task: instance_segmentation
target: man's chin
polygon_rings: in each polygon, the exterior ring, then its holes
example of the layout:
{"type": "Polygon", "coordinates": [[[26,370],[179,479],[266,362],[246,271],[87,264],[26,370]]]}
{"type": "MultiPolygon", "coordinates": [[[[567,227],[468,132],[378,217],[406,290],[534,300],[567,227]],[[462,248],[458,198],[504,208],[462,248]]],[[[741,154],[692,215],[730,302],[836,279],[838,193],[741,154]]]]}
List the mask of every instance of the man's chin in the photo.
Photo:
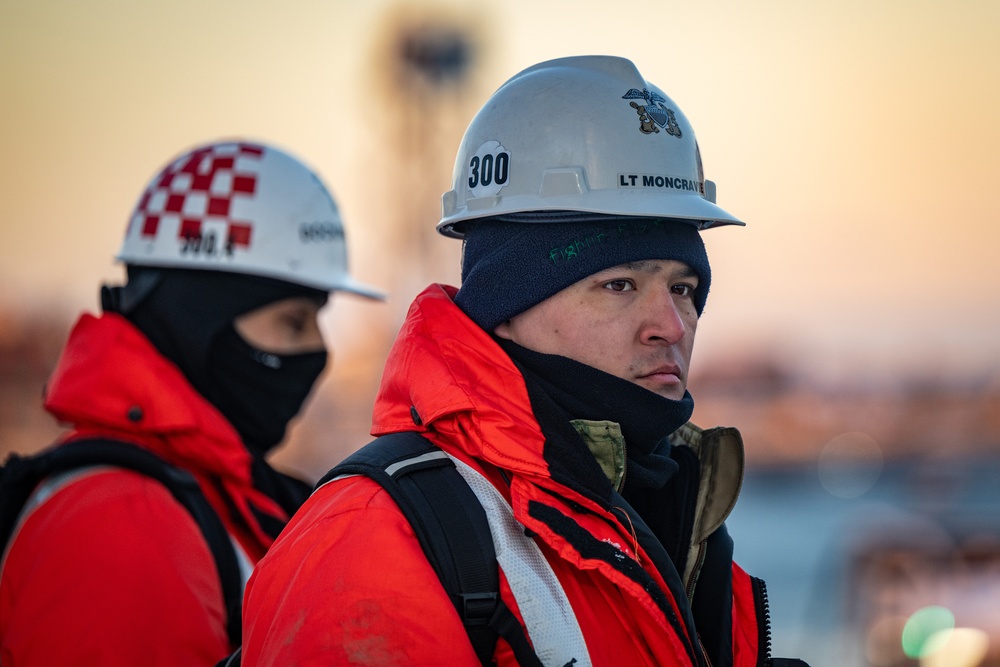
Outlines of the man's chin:
{"type": "Polygon", "coordinates": [[[662,397],[672,400],[681,400],[685,394],[685,386],[681,384],[664,384],[663,382],[649,381],[641,379],[636,383],[662,397]]]}
{"type": "Polygon", "coordinates": [[[675,390],[667,391],[655,392],[657,393],[665,398],[672,400],[678,401],[684,398],[685,392],[683,389],[679,390],[675,390]]]}

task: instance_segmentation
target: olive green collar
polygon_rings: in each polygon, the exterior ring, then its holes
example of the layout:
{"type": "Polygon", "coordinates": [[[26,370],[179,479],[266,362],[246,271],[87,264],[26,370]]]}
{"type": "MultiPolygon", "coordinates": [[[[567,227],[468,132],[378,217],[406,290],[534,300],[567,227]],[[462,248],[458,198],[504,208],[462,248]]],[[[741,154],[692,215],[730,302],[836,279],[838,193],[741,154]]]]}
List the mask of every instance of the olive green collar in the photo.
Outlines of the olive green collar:
{"type": "MultiPolygon", "coordinates": [[[[696,520],[695,543],[704,540],[723,523],[735,504],[742,484],[744,457],[742,438],[736,429],[722,428],[703,430],[689,422],[672,434],[669,439],[673,446],[687,446],[694,450],[702,464],[696,520]]],[[[606,420],[598,421],[575,419],[570,422],[582,438],[616,491],[622,492],[626,469],[626,444],[618,423],[606,420]]]]}
{"type": "Polygon", "coordinates": [[[594,421],[577,419],[570,422],[582,438],[616,491],[621,492],[625,476],[626,460],[625,441],[618,423],[611,421],[594,421]]]}

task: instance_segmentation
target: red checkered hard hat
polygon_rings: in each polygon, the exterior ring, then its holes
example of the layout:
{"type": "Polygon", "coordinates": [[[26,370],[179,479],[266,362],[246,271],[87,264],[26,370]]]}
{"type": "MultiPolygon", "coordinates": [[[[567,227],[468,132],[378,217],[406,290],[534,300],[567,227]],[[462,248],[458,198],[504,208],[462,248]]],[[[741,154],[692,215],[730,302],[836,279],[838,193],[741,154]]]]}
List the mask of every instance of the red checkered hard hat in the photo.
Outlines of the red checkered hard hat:
{"type": "Polygon", "coordinates": [[[235,141],[209,144],[190,150],[166,165],[148,184],[133,212],[118,259],[129,265],[214,270],[269,277],[324,290],[340,290],[381,299],[382,293],[355,280],[348,272],[346,243],[342,221],[335,201],[320,179],[298,159],[267,144],[235,141]]]}

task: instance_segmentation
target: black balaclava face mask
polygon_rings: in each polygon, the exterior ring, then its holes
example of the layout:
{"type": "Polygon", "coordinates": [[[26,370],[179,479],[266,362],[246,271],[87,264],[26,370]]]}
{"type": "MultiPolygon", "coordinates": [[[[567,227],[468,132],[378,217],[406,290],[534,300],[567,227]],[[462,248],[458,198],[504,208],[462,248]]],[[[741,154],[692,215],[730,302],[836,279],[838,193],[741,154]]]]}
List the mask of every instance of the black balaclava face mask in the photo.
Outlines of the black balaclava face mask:
{"type": "Polygon", "coordinates": [[[327,292],[274,279],[225,272],[129,267],[129,282],[125,287],[104,288],[102,296],[105,311],[121,313],[140,329],[161,354],[178,366],[193,387],[220,411],[238,432],[251,453],[260,457],[282,440],[288,423],[298,412],[324,367],[327,355],[325,351],[291,355],[280,355],[255,349],[236,332],[233,322],[236,318],[255,309],[286,298],[307,297],[324,304],[327,292]]]}
{"type": "Polygon", "coordinates": [[[257,455],[263,455],[283,439],[287,425],[298,412],[326,364],[328,352],[322,351],[289,355],[281,355],[260,350],[247,343],[230,324],[217,335],[211,345],[205,383],[200,389],[201,393],[220,410],[237,430],[250,451],[257,455]]]}

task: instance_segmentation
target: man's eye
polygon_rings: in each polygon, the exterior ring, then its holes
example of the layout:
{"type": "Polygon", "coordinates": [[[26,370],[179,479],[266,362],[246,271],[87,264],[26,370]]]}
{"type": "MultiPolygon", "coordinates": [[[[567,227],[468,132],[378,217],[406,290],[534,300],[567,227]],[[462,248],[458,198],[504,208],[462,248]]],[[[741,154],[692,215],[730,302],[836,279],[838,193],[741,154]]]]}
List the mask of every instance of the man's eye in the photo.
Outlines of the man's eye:
{"type": "Polygon", "coordinates": [[[679,284],[672,287],[673,293],[680,296],[692,296],[695,290],[693,286],[685,284],[679,284]]]}
{"type": "Polygon", "coordinates": [[[604,287],[612,291],[621,292],[630,291],[635,289],[634,283],[631,280],[621,279],[611,281],[604,284],[604,287]]]}
{"type": "Polygon", "coordinates": [[[306,319],[301,316],[297,316],[293,315],[285,318],[285,324],[290,330],[300,334],[306,328],[306,319]]]}

